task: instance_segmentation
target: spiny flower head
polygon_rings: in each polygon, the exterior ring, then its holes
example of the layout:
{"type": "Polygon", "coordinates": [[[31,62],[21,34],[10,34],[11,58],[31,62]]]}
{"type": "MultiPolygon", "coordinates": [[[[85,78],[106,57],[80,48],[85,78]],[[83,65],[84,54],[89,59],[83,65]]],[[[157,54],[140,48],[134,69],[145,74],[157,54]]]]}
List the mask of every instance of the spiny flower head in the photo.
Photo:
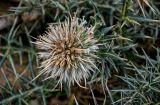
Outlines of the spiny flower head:
{"type": "Polygon", "coordinates": [[[69,84],[70,85],[75,83],[76,82],[79,86],[80,84],[79,83],[83,80],[86,84],[86,80],[90,77],[91,73],[98,69],[97,68],[95,64],[95,62],[97,57],[95,53],[98,51],[98,46],[97,42],[98,42],[94,37],[94,32],[95,28],[94,26],[88,27],[86,27],[86,23],[87,23],[84,19],[80,19],[76,17],[72,17],[74,18],[68,19],[65,22],[53,25],[49,25],[48,30],[43,35],[39,36],[36,42],[37,47],[39,50],[39,56],[38,56],[41,62],[40,67],[43,69],[40,71],[40,75],[42,74],[46,74],[46,78],[45,79],[53,78],[54,79],[59,80],[59,83],[65,82],[69,84]]]}

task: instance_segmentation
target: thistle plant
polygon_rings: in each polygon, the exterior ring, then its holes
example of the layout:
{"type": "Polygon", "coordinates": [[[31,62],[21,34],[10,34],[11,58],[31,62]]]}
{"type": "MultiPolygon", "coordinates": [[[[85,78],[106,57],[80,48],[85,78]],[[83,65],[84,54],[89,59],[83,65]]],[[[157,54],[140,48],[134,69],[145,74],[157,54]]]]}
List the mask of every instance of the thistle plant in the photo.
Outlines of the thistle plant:
{"type": "Polygon", "coordinates": [[[160,0],[7,0],[9,1],[1,0],[0,3],[0,25],[4,30],[0,29],[0,105],[31,105],[36,104],[41,105],[62,104],[66,103],[70,105],[76,104],[85,105],[106,105],[110,104],[117,105],[159,105],[160,91],[160,31],[159,25],[160,21],[160,0]],[[94,26],[90,26],[85,20],[89,21],[90,17],[94,17],[96,21],[94,26]],[[75,11],[77,16],[82,17],[83,14],[86,18],[81,19],[76,17],[69,18],[68,12],[72,15],[75,11]],[[44,29],[47,23],[53,22],[53,24],[50,24],[45,33],[37,37],[44,29]],[[59,90],[53,88],[63,84],[63,90],[59,90]],[[37,78],[41,78],[47,81],[42,81],[40,79],[35,82],[30,82],[37,78]],[[99,21],[103,24],[97,28],[97,21],[99,21]],[[4,19],[8,21],[10,25],[6,25],[3,21],[4,19]],[[36,67],[38,66],[40,70],[38,75],[36,67]],[[65,19],[65,21],[57,23],[57,21],[65,19]],[[88,89],[79,88],[83,86],[87,87],[88,89]],[[12,18],[12,22],[10,24],[10,18],[12,18]],[[32,38],[37,38],[36,41],[32,38]],[[36,47],[32,44],[35,43],[36,47]],[[80,86],[74,86],[78,84],[80,86]],[[5,12],[4,10],[9,10],[5,12]]]}
{"type": "Polygon", "coordinates": [[[91,72],[95,72],[97,70],[96,63],[97,56],[96,53],[98,50],[98,41],[95,37],[94,39],[94,34],[95,26],[91,26],[89,27],[85,26],[87,22],[83,19],[80,19],[76,17],[74,17],[69,20],[68,18],[65,22],[59,23],[55,25],[49,25],[48,29],[45,33],[45,34],[39,36],[36,42],[37,47],[39,51],[39,60],[41,61],[40,68],[42,68],[38,76],[45,73],[46,77],[44,80],[45,80],[53,78],[53,79],[58,80],[58,85],[60,82],[61,86],[63,81],[64,82],[68,84],[69,87],[72,83],[74,85],[75,81],[81,87],[80,83],[83,79],[85,83],[86,86],[86,81],[90,76],[91,72]]]}

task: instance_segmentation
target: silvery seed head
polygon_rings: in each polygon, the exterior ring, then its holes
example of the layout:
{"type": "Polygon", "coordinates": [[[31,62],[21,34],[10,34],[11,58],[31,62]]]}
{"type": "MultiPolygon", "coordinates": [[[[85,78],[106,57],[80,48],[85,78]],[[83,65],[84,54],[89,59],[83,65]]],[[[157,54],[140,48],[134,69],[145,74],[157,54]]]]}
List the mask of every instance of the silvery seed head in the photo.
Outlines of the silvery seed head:
{"type": "Polygon", "coordinates": [[[58,83],[60,83],[64,82],[70,85],[75,83],[76,82],[80,87],[80,82],[83,81],[86,83],[87,79],[91,76],[91,73],[96,71],[97,70],[96,63],[95,65],[97,56],[95,54],[98,50],[97,40],[94,37],[94,32],[95,28],[94,26],[88,27],[86,27],[86,22],[84,19],[80,19],[76,17],[72,17],[74,18],[68,19],[62,23],[51,25],[49,25],[48,30],[43,35],[39,36],[36,42],[37,47],[39,51],[38,56],[40,60],[41,63],[40,63],[42,70],[40,71],[40,75],[45,74],[47,79],[53,78],[59,81],[58,83]]]}

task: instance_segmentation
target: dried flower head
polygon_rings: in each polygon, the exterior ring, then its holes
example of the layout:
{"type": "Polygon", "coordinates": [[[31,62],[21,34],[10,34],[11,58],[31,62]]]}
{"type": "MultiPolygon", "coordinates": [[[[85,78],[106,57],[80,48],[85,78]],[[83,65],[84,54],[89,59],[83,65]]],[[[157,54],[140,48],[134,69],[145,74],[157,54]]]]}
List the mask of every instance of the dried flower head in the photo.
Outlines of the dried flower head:
{"type": "Polygon", "coordinates": [[[63,81],[69,84],[69,85],[74,84],[75,81],[79,86],[80,84],[78,83],[84,80],[86,84],[86,79],[90,76],[91,72],[94,72],[97,68],[95,64],[95,59],[98,57],[95,55],[95,51],[96,53],[98,49],[97,41],[94,37],[94,31],[95,27],[91,26],[92,27],[87,27],[85,26],[87,22],[83,19],[80,19],[76,17],[72,17],[74,18],[68,19],[65,22],[53,25],[50,25],[44,35],[39,36],[38,40],[36,42],[37,47],[39,50],[39,56],[38,56],[41,61],[41,66],[39,67],[44,68],[40,71],[40,75],[42,74],[46,74],[47,76],[45,79],[53,78],[59,80],[59,82],[57,82],[62,84],[62,80],[63,81]]]}

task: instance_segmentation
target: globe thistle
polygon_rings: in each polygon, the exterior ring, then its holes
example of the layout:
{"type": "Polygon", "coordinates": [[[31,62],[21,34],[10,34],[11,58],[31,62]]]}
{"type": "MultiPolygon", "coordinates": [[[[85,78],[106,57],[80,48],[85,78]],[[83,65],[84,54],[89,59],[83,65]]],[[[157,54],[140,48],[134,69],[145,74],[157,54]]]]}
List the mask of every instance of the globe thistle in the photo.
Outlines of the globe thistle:
{"type": "Polygon", "coordinates": [[[72,17],[74,18],[68,19],[62,23],[51,25],[49,25],[48,29],[45,33],[45,34],[39,36],[36,42],[37,47],[39,51],[38,55],[40,62],[40,68],[43,68],[42,69],[38,75],[45,74],[46,76],[45,80],[51,78],[55,79],[59,81],[58,83],[66,82],[69,86],[74,84],[76,82],[81,87],[80,82],[83,81],[86,83],[87,79],[90,77],[91,73],[96,71],[97,69],[96,65],[95,64],[98,57],[95,55],[98,50],[98,46],[97,42],[98,42],[94,37],[94,32],[95,28],[94,26],[88,27],[86,25],[87,22],[83,19],[80,19],[76,17],[72,17]]]}

